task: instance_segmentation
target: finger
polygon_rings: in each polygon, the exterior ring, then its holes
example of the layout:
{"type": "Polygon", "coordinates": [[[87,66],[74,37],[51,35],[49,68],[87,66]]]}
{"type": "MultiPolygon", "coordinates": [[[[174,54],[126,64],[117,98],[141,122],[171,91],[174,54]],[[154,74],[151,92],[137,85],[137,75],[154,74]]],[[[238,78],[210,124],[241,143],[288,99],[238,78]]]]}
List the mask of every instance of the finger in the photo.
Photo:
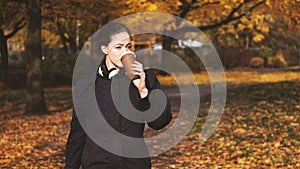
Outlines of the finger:
{"type": "Polygon", "coordinates": [[[141,79],[145,79],[145,72],[144,71],[138,72],[137,71],[132,73],[135,75],[141,76],[140,77],[141,79]]]}
{"type": "Polygon", "coordinates": [[[143,67],[143,64],[137,61],[133,61],[135,62],[131,65],[136,65],[140,67],[143,67]]]}
{"type": "Polygon", "coordinates": [[[140,74],[140,77],[143,79],[145,79],[145,72],[143,70],[140,74]]]}
{"type": "Polygon", "coordinates": [[[134,75],[140,75],[138,76],[142,75],[142,73],[138,71],[133,72],[134,75]]]}
{"type": "Polygon", "coordinates": [[[134,64],[133,64],[130,66],[137,68],[142,68],[142,66],[134,64]]]}
{"type": "Polygon", "coordinates": [[[131,74],[136,75],[140,75],[140,73],[138,72],[134,72],[131,74]]]}
{"type": "Polygon", "coordinates": [[[141,71],[139,76],[143,79],[145,79],[146,75],[144,71],[141,71]]]}
{"type": "Polygon", "coordinates": [[[135,60],[134,63],[137,64],[141,65],[143,64],[135,60]]]}
{"type": "Polygon", "coordinates": [[[132,70],[140,72],[144,70],[143,69],[138,67],[132,67],[132,70]]]}
{"type": "Polygon", "coordinates": [[[141,64],[133,64],[135,63],[131,64],[132,67],[136,67],[143,68],[143,65],[141,64]]]}

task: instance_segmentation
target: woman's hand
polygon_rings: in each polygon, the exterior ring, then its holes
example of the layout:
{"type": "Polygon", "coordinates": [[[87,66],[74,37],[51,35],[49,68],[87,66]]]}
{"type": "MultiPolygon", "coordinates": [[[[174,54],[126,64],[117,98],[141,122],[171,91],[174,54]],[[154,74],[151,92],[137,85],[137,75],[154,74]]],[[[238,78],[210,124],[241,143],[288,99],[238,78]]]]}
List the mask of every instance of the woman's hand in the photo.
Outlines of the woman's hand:
{"type": "Polygon", "coordinates": [[[146,75],[143,69],[143,65],[137,61],[136,61],[132,64],[132,68],[134,71],[134,75],[138,75],[140,77],[138,78],[133,80],[133,83],[137,88],[139,92],[141,98],[143,98],[147,96],[148,94],[148,88],[147,90],[146,85],[145,78],[146,80],[146,75]]]}

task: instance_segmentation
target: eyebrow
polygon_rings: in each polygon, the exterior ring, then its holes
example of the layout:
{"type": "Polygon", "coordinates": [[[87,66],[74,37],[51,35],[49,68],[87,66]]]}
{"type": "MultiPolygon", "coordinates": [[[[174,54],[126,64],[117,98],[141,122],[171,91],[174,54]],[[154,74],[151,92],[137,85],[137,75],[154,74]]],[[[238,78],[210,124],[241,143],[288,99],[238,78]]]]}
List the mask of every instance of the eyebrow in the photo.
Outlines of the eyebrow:
{"type": "MultiPolygon", "coordinates": [[[[119,45],[123,46],[125,44],[119,44],[121,43],[113,45],[115,46],[119,45]]],[[[131,41],[130,43],[126,44],[127,45],[132,45],[131,41]]]]}

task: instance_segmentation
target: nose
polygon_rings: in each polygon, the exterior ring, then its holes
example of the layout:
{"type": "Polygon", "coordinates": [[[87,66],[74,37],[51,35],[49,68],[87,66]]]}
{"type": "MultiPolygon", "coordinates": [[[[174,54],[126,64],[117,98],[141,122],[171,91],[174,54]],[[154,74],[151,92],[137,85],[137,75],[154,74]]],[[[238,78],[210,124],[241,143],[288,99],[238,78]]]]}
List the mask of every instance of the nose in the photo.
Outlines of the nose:
{"type": "Polygon", "coordinates": [[[125,52],[129,51],[129,47],[128,49],[125,45],[124,48],[124,52],[125,52]]]}

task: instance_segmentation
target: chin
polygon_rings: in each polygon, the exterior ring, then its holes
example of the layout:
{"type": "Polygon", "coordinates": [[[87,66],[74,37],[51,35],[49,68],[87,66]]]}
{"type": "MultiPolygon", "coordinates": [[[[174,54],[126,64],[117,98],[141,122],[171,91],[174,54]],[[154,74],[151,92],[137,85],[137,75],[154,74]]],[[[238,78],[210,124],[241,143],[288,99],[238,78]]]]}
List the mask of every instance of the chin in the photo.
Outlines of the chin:
{"type": "Polygon", "coordinates": [[[123,68],[123,64],[119,64],[118,66],[119,68],[123,68]]]}

